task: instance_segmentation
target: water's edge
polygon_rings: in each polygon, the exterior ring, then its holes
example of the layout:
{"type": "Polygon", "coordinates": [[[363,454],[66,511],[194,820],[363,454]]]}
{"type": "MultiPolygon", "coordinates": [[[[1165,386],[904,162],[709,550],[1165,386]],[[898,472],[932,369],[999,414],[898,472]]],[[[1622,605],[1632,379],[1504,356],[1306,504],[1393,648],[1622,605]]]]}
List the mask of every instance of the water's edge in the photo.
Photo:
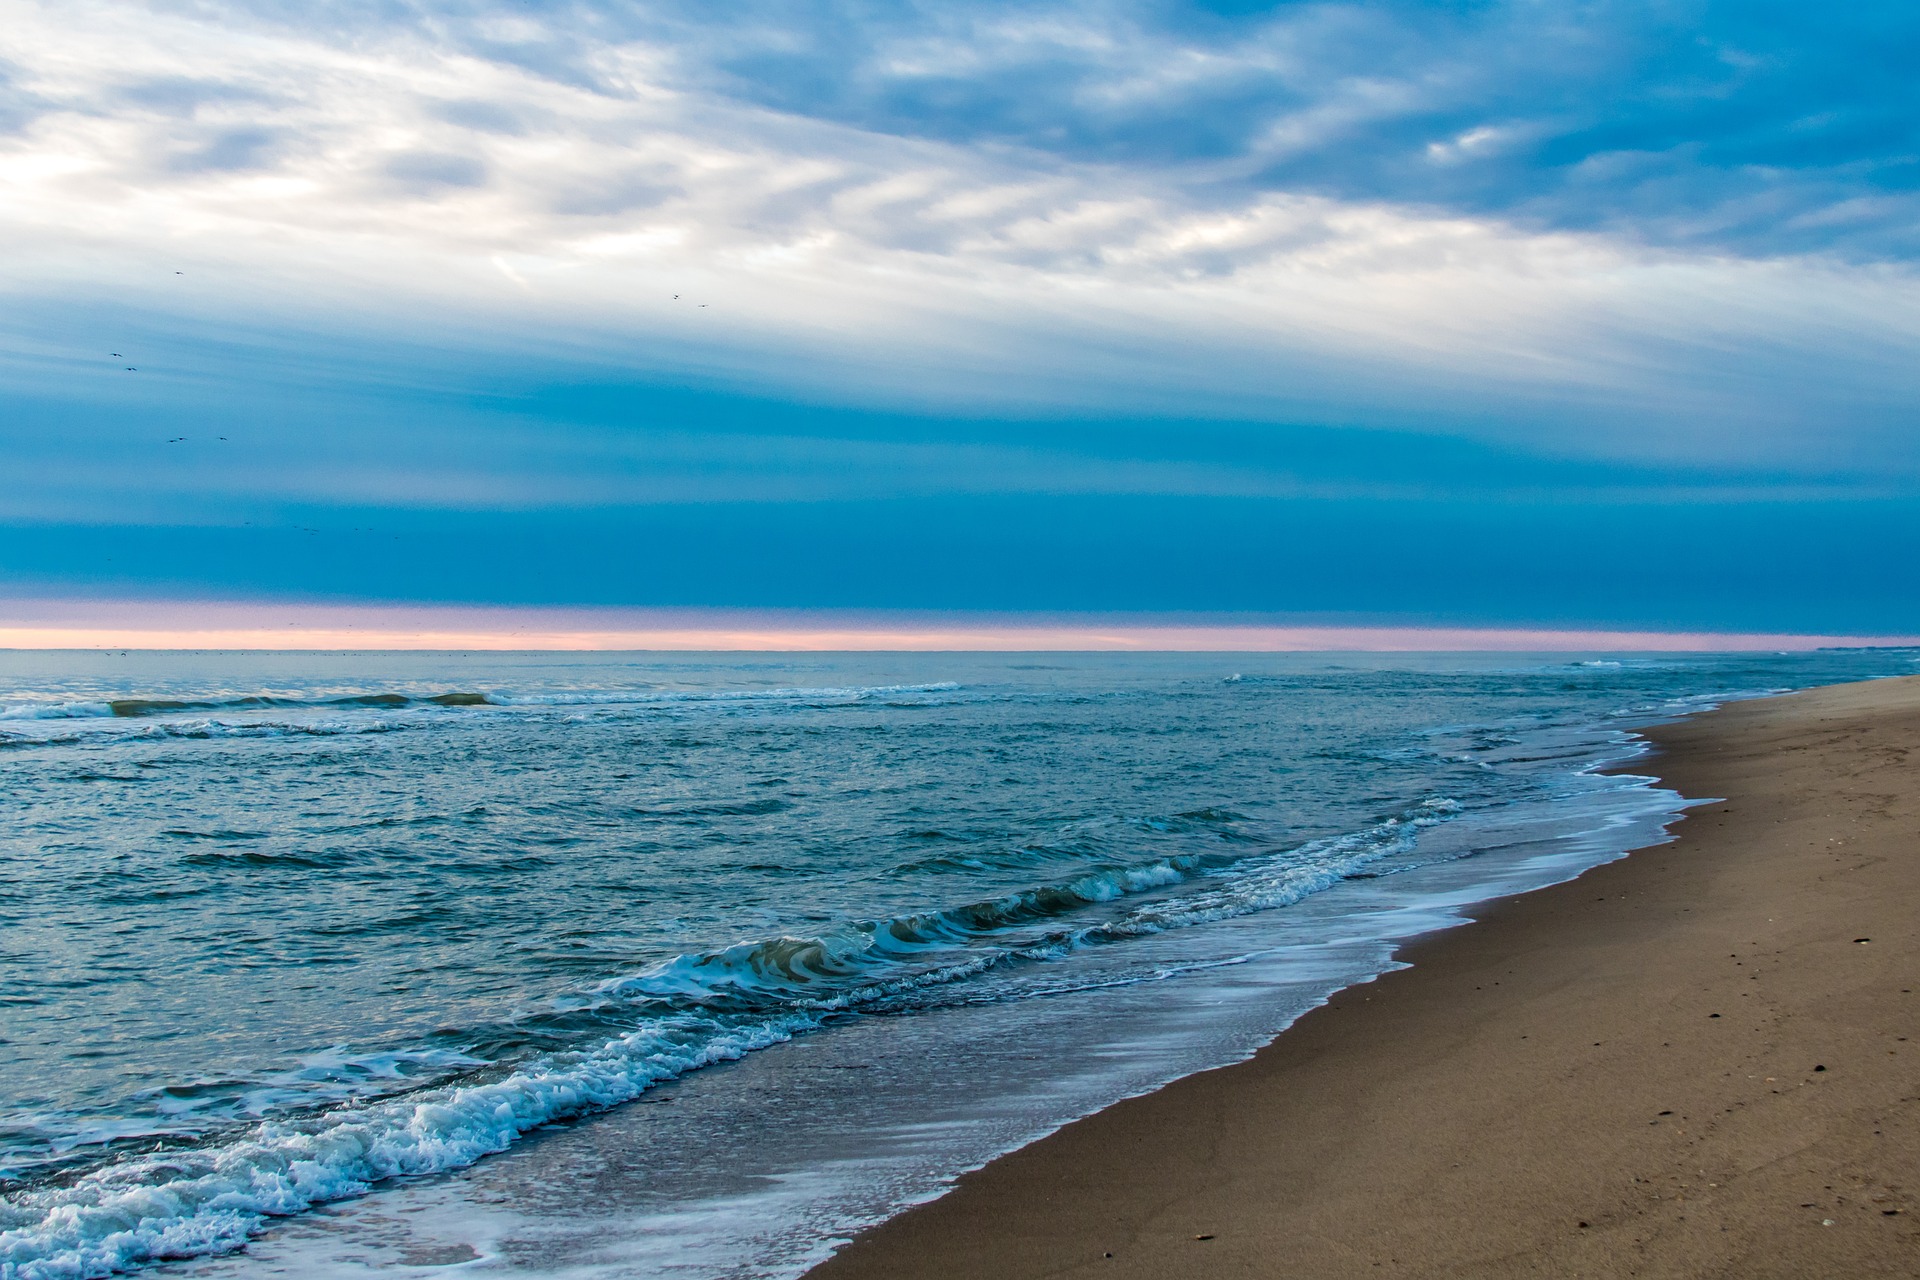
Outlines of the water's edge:
{"type": "Polygon", "coordinates": [[[101,1117],[35,1167],[38,1116],[16,1108],[2,1133],[28,1160],[0,1169],[0,1280],[91,1280],[133,1270],[227,1278],[289,1273],[347,1278],[451,1267],[519,1280],[794,1280],[856,1238],[1016,1151],[1182,1078],[1247,1062],[1339,993],[1415,965],[1419,946],[1500,902],[1576,879],[1593,868],[1677,839],[1675,824],[1697,803],[1663,784],[1647,733],[1723,706],[1919,660],[1701,661],[1691,666],[1613,660],[1265,672],[1088,663],[1085,670],[700,666],[675,686],[649,666],[611,661],[515,683],[399,667],[371,680],[361,672],[151,680],[152,695],[121,697],[110,675],[32,686],[13,707],[5,763],[16,783],[39,786],[37,825],[0,847],[23,959],[176,918],[177,951],[21,973],[10,1062],[45,1044],[51,1068],[11,1092],[53,1119],[101,1117]],[[61,1082],[109,1078],[63,1030],[79,1013],[130,1047],[174,1035],[171,1056],[129,1061],[166,1086],[88,1111],[88,1095],[61,1082]],[[219,1047],[295,1030],[295,1075],[219,1047]],[[393,1029],[337,1041],[316,996],[343,971],[356,982],[331,1025],[393,1029]],[[120,912],[99,926],[37,905],[62,892],[120,912]],[[202,1006],[221,1019],[197,1049],[193,1022],[167,1016],[202,1006]],[[190,891],[189,912],[140,905],[190,891]],[[119,996],[165,981],[161,1001],[119,996]]]}
{"type": "MultiPolygon", "coordinates": [[[[1176,1075],[1117,1097],[1063,1121],[1021,1143],[949,1175],[929,1193],[905,1203],[856,1232],[824,1242],[803,1267],[765,1280],[797,1280],[862,1236],[881,1229],[904,1213],[947,1196],[962,1180],[984,1173],[1003,1159],[1127,1102],[1150,1096],[1194,1075],[1227,1070],[1249,1063],[1281,1041],[1305,1016],[1329,1004],[1337,996],[1416,965],[1405,953],[1433,940],[1436,936],[1479,923],[1474,912],[1580,879],[1594,869],[1679,839],[1670,829],[1694,806],[1719,802],[1715,797],[1687,797],[1663,785],[1660,775],[1636,773],[1628,766],[1654,755],[1653,745],[1642,736],[1644,729],[1705,716],[1740,698],[1730,697],[1678,716],[1656,718],[1623,730],[1634,738],[1637,749],[1625,757],[1582,771],[1627,780],[1638,790],[1672,797],[1660,820],[1658,835],[1581,866],[1567,875],[1513,891],[1475,898],[1449,908],[1444,916],[1413,932],[1388,939],[1387,963],[1375,971],[1328,988],[1312,1002],[1294,1012],[1266,1038],[1235,1057],[1176,1075]]],[[[1782,693],[1766,693],[1752,697],[1778,697],[1782,693]]]]}
{"type": "MultiPolygon", "coordinates": [[[[1648,716],[1628,726],[1608,725],[1616,750],[1577,769],[1576,774],[1618,780],[1610,796],[1637,802],[1591,826],[1556,832],[1530,842],[1542,846],[1492,876],[1484,862],[1442,864],[1419,902],[1391,902],[1377,880],[1341,886],[1359,900],[1337,905],[1309,897],[1320,925],[1342,912],[1389,927],[1367,938],[1334,932],[1303,962],[1321,975],[1248,975],[1258,1030],[1195,1058],[1184,1059],[1041,1121],[1009,1096],[990,1103],[976,1125],[995,1140],[933,1173],[923,1166],[905,1177],[870,1147],[874,1135],[842,1135],[844,1149],[818,1169],[769,1169],[773,1191],[719,1193],[696,1201],[649,1206],[636,1194],[629,1210],[557,1226],[567,1215],[503,1208],[502,1199],[538,1199],[558,1184],[573,1187],[555,1200],[581,1198],[569,1146],[604,1153],[640,1144],[650,1152],[659,1139],[641,1130],[632,1113],[650,1108],[621,1106],[463,1172],[396,1186],[357,1202],[326,1228],[293,1231],[284,1242],[254,1241],[245,1256],[200,1274],[250,1276],[288,1267],[332,1274],[361,1274],[343,1258],[342,1244],[410,1213],[413,1257],[472,1248],[466,1268],[519,1276],[678,1275],[746,1280],[795,1280],[866,1231],[949,1192],[958,1180],[1092,1115],[1190,1076],[1246,1062],[1280,1039],[1301,1017],[1339,993],[1410,965],[1401,953],[1438,933],[1474,922],[1472,912],[1489,904],[1572,880],[1599,865],[1675,839],[1669,828],[1696,802],[1660,786],[1658,777],[1631,769],[1651,752],[1641,730],[1712,710],[1726,697],[1683,715],[1648,716]],[[782,1199],[808,1201],[787,1225],[812,1228],[813,1233],[742,1228],[740,1219],[779,1215],[782,1199]],[[883,1207],[847,1184],[863,1179],[890,1189],[883,1207]],[[587,1239],[622,1233],[622,1247],[588,1247],[587,1239]],[[1344,953],[1346,973],[1325,976],[1327,957],[1344,953]],[[1278,992],[1277,1004],[1257,998],[1278,992]]],[[[850,1028],[830,1028],[789,1044],[765,1048],[726,1068],[745,1094],[779,1071],[776,1056],[830,1049],[853,1058],[850,1028]]],[[[1276,956],[1279,970],[1302,968],[1302,955],[1276,956]]],[[[1474,843],[1470,823],[1456,833],[1461,843],[1474,843]]],[[[785,1145],[777,1132],[763,1139],[770,1148],[785,1145]]],[[[602,1182],[589,1195],[610,1196],[602,1182]]],[[[894,1163],[915,1163],[911,1150],[894,1163]]]]}

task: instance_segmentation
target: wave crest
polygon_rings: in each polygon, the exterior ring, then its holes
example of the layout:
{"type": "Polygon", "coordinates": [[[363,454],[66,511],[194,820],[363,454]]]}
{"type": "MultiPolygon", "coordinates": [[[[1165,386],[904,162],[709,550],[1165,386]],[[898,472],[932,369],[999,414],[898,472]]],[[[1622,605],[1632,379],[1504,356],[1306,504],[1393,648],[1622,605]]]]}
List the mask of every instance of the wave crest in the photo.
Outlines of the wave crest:
{"type": "Polygon", "coordinates": [[[548,1052],[512,1068],[484,1067],[462,1081],[334,1108],[296,1120],[270,1121],[200,1147],[120,1161],[58,1186],[19,1193],[0,1201],[0,1280],[67,1280],[108,1275],[148,1262],[240,1249],[265,1220],[362,1193],[380,1181],[464,1168],[541,1125],[629,1102],[659,1082],[790,1039],[850,1010],[878,1010],[891,1001],[916,999],[1007,964],[1046,962],[1080,948],[1289,905],[1372,862],[1410,848],[1419,830],[1445,820],[1460,806],[1441,799],[1359,831],[1264,854],[1195,853],[1099,869],[1074,878],[944,909],[852,922],[814,937],[781,936],[673,958],[642,973],[606,980],[590,990],[586,1006],[554,1011],[556,1023],[587,1013],[623,1011],[632,1029],[590,1051],[548,1052]],[[1170,895],[1159,891],[1194,882],[1193,892],[1170,895]]]}

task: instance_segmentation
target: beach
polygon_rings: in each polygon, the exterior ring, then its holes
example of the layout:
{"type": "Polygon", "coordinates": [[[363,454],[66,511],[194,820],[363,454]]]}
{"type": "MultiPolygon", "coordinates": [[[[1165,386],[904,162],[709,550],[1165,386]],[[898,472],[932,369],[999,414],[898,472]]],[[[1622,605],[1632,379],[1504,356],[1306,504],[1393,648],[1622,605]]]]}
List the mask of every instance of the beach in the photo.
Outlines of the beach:
{"type": "MultiPolygon", "coordinates": [[[[1732,724],[1744,752],[1768,692],[1841,686],[1917,670],[1914,650],[1842,650],[1796,655],[1083,655],[1036,664],[1024,655],[0,655],[0,786],[16,804],[0,860],[6,1034],[1,1039],[0,1274],[46,1280],[187,1259],[197,1276],[370,1275],[442,1258],[513,1277],[797,1277],[876,1227],[840,1266],[933,1223],[932,1272],[1018,1274],[1007,1263],[1253,1271],[1317,1247],[1371,1268],[1433,1260],[1472,1271],[1554,1214],[1631,1242],[1633,1197],[1697,1196],[1759,1158],[1745,1149],[1700,1156],[1685,1177],[1619,1141],[1691,1143],[1729,1103],[1685,1080],[1725,1072],[1704,1050],[1732,1045],[1763,1102],[1803,1077],[1807,1096],[1853,1099],[1866,1051],[1816,1036],[1805,1064],[1738,1020],[1821,969],[1745,918],[1824,899],[1778,876],[1753,888],[1680,874],[1748,863],[1776,827],[1719,755],[1675,737],[1732,724]],[[1698,956],[1661,930],[1692,920],[1737,933],[1698,956]],[[1587,1133],[1582,1186],[1557,1186],[1560,1135],[1587,1133]],[[1660,760],[1635,733],[1724,702],[1736,709],[1673,729],[1660,760]],[[1731,856],[1688,853],[1723,827],[1741,842],[1731,856]]],[[[1873,884],[1865,908],[1815,933],[1854,969],[1897,955],[1899,885],[1873,884]]],[[[1773,795],[1834,790],[1779,771],[1821,760],[1774,746],[1754,764],[1773,795]]],[[[1874,818],[1789,827],[1849,855],[1874,818]]],[[[1898,797],[1903,781],[1863,774],[1839,792],[1898,797]]],[[[1794,1029],[1846,1006],[1815,986],[1794,1029]]],[[[1799,1219],[1846,1216],[1794,1184],[1799,1219]]]]}
{"type": "Polygon", "coordinates": [[[1400,956],[1411,966],[1339,993],[1250,1059],[1112,1106],[961,1178],[951,1191],[864,1234],[810,1274],[823,1280],[865,1277],[1186,1276],[1920,1276],[1920,788],[1911,754],[1920,744],[1920,677],[1843,685],[1735,704],[1649,732],[1656,753],[1633,766],[1697,801],[1672,841],[1595,868],[1573,881],[1474,910],[1475,922],[1413,943],[1400,956]]]}

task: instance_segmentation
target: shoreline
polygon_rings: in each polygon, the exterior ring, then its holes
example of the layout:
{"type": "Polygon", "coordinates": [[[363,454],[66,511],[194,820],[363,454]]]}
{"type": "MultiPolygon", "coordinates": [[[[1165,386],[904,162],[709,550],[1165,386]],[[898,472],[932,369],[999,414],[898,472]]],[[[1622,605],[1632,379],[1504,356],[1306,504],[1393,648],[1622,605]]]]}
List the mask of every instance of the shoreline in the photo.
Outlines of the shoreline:
{"type": "Polygon", "coordinates": [[[1737,703],[1645,732],[1655,752],[1623,767],[1697,800],[1671,842],[1642,848],[1559,885],[1481,905],[1470,923],[1401,947],[1407,967],[1338,993],[1245,1062],[1195,1075],[1103,1110],[959,1179],[950,1192],[873,1228],[807,1274],[820,1280],[912,1276],[1460,1275],[1920,1275],[1920,849],[1920,782],[1904,761],[1920,744],[1920,677],[1901,677],[1737,703]]]}

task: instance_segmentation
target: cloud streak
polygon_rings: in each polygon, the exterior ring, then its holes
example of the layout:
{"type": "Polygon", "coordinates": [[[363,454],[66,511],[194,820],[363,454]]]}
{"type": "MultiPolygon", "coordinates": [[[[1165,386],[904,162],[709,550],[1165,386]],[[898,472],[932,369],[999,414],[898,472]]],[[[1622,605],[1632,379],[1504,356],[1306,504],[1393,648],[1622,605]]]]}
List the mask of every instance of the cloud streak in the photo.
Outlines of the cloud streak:
{"type": "MultiPolygon", "coordinates": [[[[22,531],[0,577],[121,583],[146,526],[153,545],[218,546],[200,587],[293,589],[271,565],[279,537],[443,522],[378,593],[379,556],[348,576],[374,594],[439,593],[446,565],[486,560],[450,531],[471,516],[510,548],[524,516],[558,547],[599,527],[666,529],[697,506],[675,545],[711,546],[729,529],[805,527],[821,562],[865,563],[878,527],[829,528],[878,504],[954,502],[922,549],[960,574],[979,514],[1006,498],[1044,557],[1085,534],[1101,573],[1166,549],[1128,526],[1164,499],[1260,510],[1161,560],[1160,600],[1195,601],[1189,556],[1242,566],[1207,588],[1282,609],[1292,588],[1260,576],[1302,511],[1350,532],[1347,561],[1393,576],[1398,548],[1353,550],[1405,511],[1435,511],[1451,548],[1520,537],[1542,510],[1721,512],[1711,543],[1729,557],[1779,510],[1817,508],[1828,548],[1872,546],[1920,491],[1920,318],[1914,20],[1893,4],[1817,13],[1766,3],[1235,4],[1140,0],[980,0],[971,4],[367,1],[321,7],[242,0],[0,0],[0,389],[9,472],[0,517],[22,531]],[[1473,503],[1511,518],[1502,535],[1464,532],[1473,503]],[[1050,518],[1088,500],[1087,531],[1050,518]]],[[[772,589],[753,555],[729,551],[724,589],[689,569],[661,602],[746,602],[772,589]]],[[[594,575],[527,570],[517,598],[602,598],[594,575]]],[[[347,590],[308,546],[303,573],[347,590]]],[[[1021,573],[1032,556],[980,553],[1021,573]]]]}
{"type": "MultiPolygon", "coordinates": [[[[1891,240],[1873,250],[1838,210],[1872,200],[1898,157],[1849,161],[1858,179],[1841,200],[1828,176],[1789,202],[1830,231],[1821,260],[1781,260],[1774,247],[1661,230],[1663,218],[1733,224],[1676,196],[1659,217],[1630,215],[1645,175],[1606,189],[1566,186],[1619,149],[1552,160],[1585,125],[1553,113],[1518,123],[1485,96],[1542,110],[1578,96],[1560,78],[1616,75],[1658,34],[1597,5],[1588,26],[1545,29],[1530,5],[1447,19],[1420,7],[1289,6],[1238,20],[1132,5],[757,9],[722,25],[692,6],[374,7],[323,24],[273,7],[94,5],[22,7],[6,52],[31,120],[9,140],[5,217],[24,254],[10,274],[22,299],[106,289],[156,308],[265,318],[308,333],[399,328],[455,346],[557,348],[606,366],[897,403],[1152,409],[1462,430],[1531,443],[1543,418],[1571,419],[1551,448],[1722,451],[1732,421],[1759,453],[1792,454],[1841,396],[1870,439],[1906,433],[1920,308],[1891,240]],[[1455,186],[1501,155],[1500,191],[1455,186]],[[188,269],[207,290],[184,304],[173,269],[188,269]]],[[[1640,97],[1687,103],[1744,91],[1686,66],[1635,80],[1640,97]]],[[[1674,105],[1669,133],[1696,120],[1674,105]]]]}

